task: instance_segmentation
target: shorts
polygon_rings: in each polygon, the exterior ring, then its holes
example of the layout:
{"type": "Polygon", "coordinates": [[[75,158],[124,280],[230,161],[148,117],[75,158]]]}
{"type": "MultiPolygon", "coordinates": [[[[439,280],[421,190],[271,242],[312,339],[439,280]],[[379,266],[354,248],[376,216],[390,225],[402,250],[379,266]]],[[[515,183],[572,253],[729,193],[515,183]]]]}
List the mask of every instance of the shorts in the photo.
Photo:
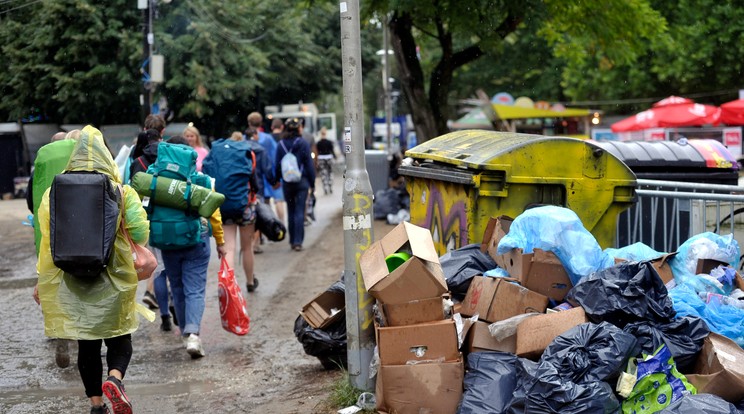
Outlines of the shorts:
{"type": "Polygon", "coordinates": [[[248,205],[241,216],[229,215],[222,214],[222,225],[236,225],[242,227],[255,223],[257,215],[256,212],[256,202],[248,204],[248,205]]]}

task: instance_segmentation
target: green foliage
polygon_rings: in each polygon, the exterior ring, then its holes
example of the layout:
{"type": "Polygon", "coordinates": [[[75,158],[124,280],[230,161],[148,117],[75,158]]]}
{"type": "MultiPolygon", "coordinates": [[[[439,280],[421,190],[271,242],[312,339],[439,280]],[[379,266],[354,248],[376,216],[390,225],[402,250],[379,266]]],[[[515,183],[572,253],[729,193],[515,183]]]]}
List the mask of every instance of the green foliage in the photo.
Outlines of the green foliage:
{"type": "MultiPolygon", "coordinates": [[[[338,409],[348,407],[356,404],[359,396],[362,392],[351,384],[347,371],[342,369],[343,374],[333,383],[333,388],[330,397],[330,404],[338,409]]],[[[377,412],[374,410],[362,410],[361,413],[372,413],[377,412]]]]}
{"type": "Polygon", "coordinates": [[[137,104],[139,91],[137,53],[141,40],[139,33],[130,29],[138,27],[139,17],[130,1],[120,0],[89,1],[85,0],[59,0],[21,9],[3,15],[0,33],[4,66],[0,73],[0,88],[3,98],[0,102],[0,113],[5,120],[15,120],[34,114],[44,115],[51,121],[63,123],[74,122],[99,124],[111,122],[136,122],[139,109],[137,104]]]}

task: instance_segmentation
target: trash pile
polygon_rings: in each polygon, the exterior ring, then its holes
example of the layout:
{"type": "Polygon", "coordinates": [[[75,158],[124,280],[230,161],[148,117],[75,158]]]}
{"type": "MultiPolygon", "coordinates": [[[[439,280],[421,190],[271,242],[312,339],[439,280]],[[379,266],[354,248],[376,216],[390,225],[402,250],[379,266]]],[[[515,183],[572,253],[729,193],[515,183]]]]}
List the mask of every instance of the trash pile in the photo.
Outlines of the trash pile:
{"type": "Polygon", "coordinates": [[[712,413],[739,413],[744,406],[744,281],[736,270],[740,252],[734,237],[703,233],[688,240],[674,253],[657,252],[642,244],[603,250],[574,213],[562,207],[546,206],[529,209],[514,219],[502,216],[490,219],[481,245],[469,245],[438,258],[429,231],[404,221],[367,249],[358,261],[367,292],[376,299],[375,314],[376,354],[369,371],[376,376],[376,408],[383,413],[712,413]]]}

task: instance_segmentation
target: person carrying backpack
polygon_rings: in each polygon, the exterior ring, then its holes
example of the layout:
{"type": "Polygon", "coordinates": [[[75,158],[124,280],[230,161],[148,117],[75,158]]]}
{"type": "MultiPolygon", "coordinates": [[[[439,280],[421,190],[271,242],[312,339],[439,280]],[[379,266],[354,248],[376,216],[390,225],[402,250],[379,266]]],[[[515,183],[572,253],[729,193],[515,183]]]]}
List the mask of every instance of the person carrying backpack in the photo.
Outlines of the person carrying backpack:
{"type": "Polygon", "coordinates": [[[278,189],[280,177],[288,212],[288,221],[289,243],[293,251],[301,251],[304,238],[304,227],[306,203],[310,189],[314,190],[315,173],[310,146],[302,137],[300,120],[296,118],[290,118],[285,121],[285,134],[279,143],[276,154],[273,186],[278,189]]]}
{"type": "MultiPolygon", "coordinates": [[[[150,245],[160,249],[167,278],[170,283],[176,318],[186,351],[194,359],[205,356],[200,335],[200,328],[205,306],[205,296],[208,266],[211,254],[210,235],[215,238],[219,258],[225,257],[225,251],[220,209],[216,209],[212,216],[207,219],[199,216],[196,211],[174,209],[158,204],[158,198],[164,195],[151,194],[146,209],[150,222],[150,245]]],[[[147,173],[153,175],[153,190],[158,176],[188,182],[183,193],[177,192],[170,196],[188,197],[189,186],[193,184],[212,189],[212,181],[209,176],[196,172],[197,152],[181,137],[173,137],[167,142],[158,143],[158,155],[156,161],[148,167],[147,173]]]]}
{"type": "Polygon", "coordinates": [[[137,193],[127,185],[121,186],[118,169],[104,142],[101,132],[92,126],[86,126],[75,145],[64,173],[57,175],[49,190],[45,192],[38,211],[41,240],[37,270],[39,278],[33,297],[41,306],[44,319],[45,334],[50,337],[78,340],[79,349],[77,365],[93,413],[109,412],[101,397],[106,393],[115,414],[132,412],[131,404],[125,393],[122,381],[132,356],[132,334],[139,326],[138,312],[149,316],[150,311],[136,303],[137,274],[134,268],[131,248],[124,232],[125,228],[134,243],[145,244],[148,236],[148,223],[137,193]],[[107,380],[102,382],[101,342],[106,342],[107,380]]]}
{"type": "Polygon", "coordinates": [[[215,190],[225,196],[225,201],[220,208],[225,241],[226,259],[230,267],[234,268],[235,249],[237,245],[236,234],[239,233],[241,262],[246,278],[247,292],[253,292],[259,284],[254,274],[254,261],[253,238],[255,231],[257,194],[261,191],[261,176],[272,177],[271,165],[261,145],[255,141],[244,139],[239,133],[236,139],[221,139],[212,143],[212,149],[203,162],[203,171],[215,179],[215,190]]]}

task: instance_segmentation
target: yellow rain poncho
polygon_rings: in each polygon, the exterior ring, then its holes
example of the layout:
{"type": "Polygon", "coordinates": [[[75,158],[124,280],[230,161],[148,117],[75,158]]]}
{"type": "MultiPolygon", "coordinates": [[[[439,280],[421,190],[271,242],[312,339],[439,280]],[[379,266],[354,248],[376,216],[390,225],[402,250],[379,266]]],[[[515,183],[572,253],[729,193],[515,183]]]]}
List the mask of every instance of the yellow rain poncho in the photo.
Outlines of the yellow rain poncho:
{"type": "MultiPolygon", "coordinates": [[[[120,213],[115,243],[108,266],[99,279],[85,280],[66,273],[55,266],[51,257],[50,237],[49,189],[44,195],[38,211],[41,234],[41,245],[37,264],[39,297],[44,317],[45,333],[48,337],[70,339],[102,339],[120,336],[134,332],[139,325],[138,311],[150,319],[155,316],[135,300],[138,279],[133,264],[131,250],[120,226],[121,218],[120,213]]],[[[117,167],[104,143],[102,133],[92,126],[86,126],[74,148],[69,162],[65,171],[97,171],[108,176],[114,186],[121,184],[117,167]]],[[[126,222],[131,238],[138,244],[146,243],[149,232],[149,223],[139,198],[134,190],[124,185],[121,212],[126,214],[126,222]]]]}

